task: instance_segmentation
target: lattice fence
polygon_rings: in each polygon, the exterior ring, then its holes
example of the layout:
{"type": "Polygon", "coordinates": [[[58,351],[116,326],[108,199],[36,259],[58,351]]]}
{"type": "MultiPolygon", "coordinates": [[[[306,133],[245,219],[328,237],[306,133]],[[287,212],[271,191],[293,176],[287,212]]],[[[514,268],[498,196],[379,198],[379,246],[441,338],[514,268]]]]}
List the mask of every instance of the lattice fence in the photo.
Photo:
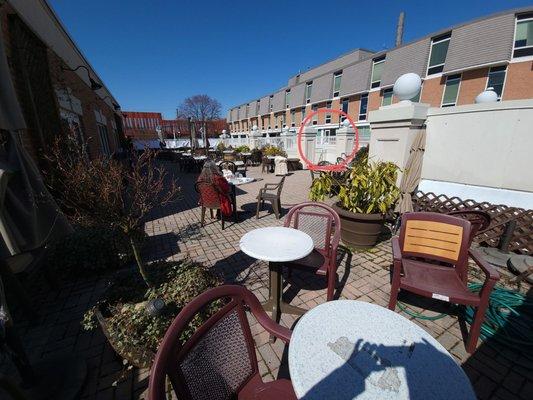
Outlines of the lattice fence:
{"type": "Polygon", "coordinates": [[[470,199],[464,200],[457,197],[449,197],[445,195],[437,195],[431,192],[425,193],[418,190],[413,197],[413,206],[415,211],[428,211],[442,213],[459,210],[479,210],[487,212],[491,218],[491,224],[488,229],[479,233],[475,240],[479,243],[485,243],[492,247],[497,247],[505,228],[506,223],[512,220],[516,220],[516,228],[513,233],[509,247],[509,250],[523,254],[533,254],[533,210],[527,210],[520,208],[503,205],[494,205],[484,201],[480,203],[470,199]]]}

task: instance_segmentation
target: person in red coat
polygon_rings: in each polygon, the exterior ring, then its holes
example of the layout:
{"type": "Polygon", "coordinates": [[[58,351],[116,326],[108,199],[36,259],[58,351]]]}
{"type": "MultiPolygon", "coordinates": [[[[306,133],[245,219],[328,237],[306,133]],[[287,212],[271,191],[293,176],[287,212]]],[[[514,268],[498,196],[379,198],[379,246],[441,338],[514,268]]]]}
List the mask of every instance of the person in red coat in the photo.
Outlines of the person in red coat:
{"type": "Polygon", "coordinates": [[[206,161],[198,178],[198,181],[207,182],[212,183],[216,187],[219,194],[219,198],[221,206],[221,213],[225,216],[231,216],[232,212],[231,189],[230,185],[226,179],[222,175],[219,168],[214,161],[208,160],[210,161],[206,161]]]}

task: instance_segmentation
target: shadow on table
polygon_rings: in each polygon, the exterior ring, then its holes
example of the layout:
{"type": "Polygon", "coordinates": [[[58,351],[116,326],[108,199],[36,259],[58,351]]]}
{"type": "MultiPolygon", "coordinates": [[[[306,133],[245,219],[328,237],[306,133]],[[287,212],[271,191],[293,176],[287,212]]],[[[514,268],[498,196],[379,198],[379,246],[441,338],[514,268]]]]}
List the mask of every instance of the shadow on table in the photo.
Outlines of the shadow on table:
{"type": "MultiPolygon", "coordinates": [[[[493,336],[484,340],[462,365],[463,369],[472,381],[478,399],[487,399],[499,396],[503,398],[514,398],[533,399],[533,376],[531,372],[533,368],[533,346],[524,344],[527,339],[523,335],[529,335],[530,341],[533,334],[533,307],[524,305],[513,308],[517,313],[511,313],[506,323],[495,332],[493,336]],[[490,380],[480,378],[486,371],[492,371],[490,380]],[[492,383],[495,379],[494,374],[500,375],[500,381],[492,383]],[[520,344],[513,344],[511,339],[525,342],[520,344]]],[[[533,302],[533,286],[528,291],[526,296],[533,302]]]]}
{"type": "Polygon", "coordinates": [[[322,399],[350,400],[370,389],[377,390],[378,398],[394,398],[402,392],[407,392],[406,398],[413,400],[444,399],[475,399],[474,393],[469,387],[467,379],[452,357],[438,350],[426,341],[414,343],[408,346],[384,346],[362,341],[351,343],[346,337],[340,337],[336,342],[327,344],[331,351],[344,360],[344,364],[325,377],[309,390],[301,399],[309,400],[322,399]],[[454,382],[453,386],[441,386],[447,382],[454,382]],[[405,381],[400,374],[405,374],[405,381]],[[411,361],[412,356],[416,358],[411,361]],[[402,387],[407,384],[407,388],[402,387]]]}
{"type": "MultiPolygon", "coordinates": [[[[327,281],[325,277],[316,275],[313,271],[305,271],[297,269],[293,269],[289,271],[285,268],[286,273],[284,274],[283,287],[288,289],[283,294],[285,301],[289,303],[297,296],[300,290],[319,290],[327,287],[327,281]]],[[[334,295],[335,300],[339,299],[343,289],[349,277],[351,268],[352,254],[350,250],[344,246],[339,245],[337,255],[337,263],[338,267],[337,272],[338,276],[337,280],[336,289],[334,295]],[[344,262],[344,269],[341,277],[340,273],[341,267],[344,262]]]]}

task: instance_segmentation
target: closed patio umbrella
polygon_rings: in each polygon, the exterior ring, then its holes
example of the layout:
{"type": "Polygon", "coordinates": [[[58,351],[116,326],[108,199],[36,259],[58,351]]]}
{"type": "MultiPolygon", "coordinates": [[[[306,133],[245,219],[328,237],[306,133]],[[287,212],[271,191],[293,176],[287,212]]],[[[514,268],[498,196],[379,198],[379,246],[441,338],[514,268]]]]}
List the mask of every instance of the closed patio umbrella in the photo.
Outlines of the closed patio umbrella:
{"type": "Polygon", "coordinates": [[[413,211],[412,198],[412,194],[416,189],[420,181],[423,158],[425,148],[426,134],[425,129],[421,129],[416,135],[412,143],[409,156],[405,166],[400,185],[400,198],[396,206],[396,211],[401,214],[413,211]]]}

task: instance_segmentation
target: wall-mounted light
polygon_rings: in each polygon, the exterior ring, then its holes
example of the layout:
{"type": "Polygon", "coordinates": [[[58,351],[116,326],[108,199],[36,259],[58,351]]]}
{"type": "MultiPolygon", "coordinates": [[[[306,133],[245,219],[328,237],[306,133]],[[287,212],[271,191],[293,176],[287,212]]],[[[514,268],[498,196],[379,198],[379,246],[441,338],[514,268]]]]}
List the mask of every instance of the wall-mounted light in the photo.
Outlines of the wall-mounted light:
{"type": "Polygon", "coordinates": [[[61,66],[61,70],[66,71],[70,71],[74,72],[81,68],[84,68],[87,72],[91,87],[92,90],[95,91],[101,89],[103,86],[94,80],[90,75],[89,69],[85,66],[81,65],[73,69],[61,66]]]}
{"type": "Polygon", "coordinates": [[[107,100],[105,99],[110,99],[112,102],[113,107],[116,111],[120,110],[121,106],[116,103],[111,100],[113,100],[110,95],[106,95],[106,96],[100,99],[103,101],[107,100]]]}

